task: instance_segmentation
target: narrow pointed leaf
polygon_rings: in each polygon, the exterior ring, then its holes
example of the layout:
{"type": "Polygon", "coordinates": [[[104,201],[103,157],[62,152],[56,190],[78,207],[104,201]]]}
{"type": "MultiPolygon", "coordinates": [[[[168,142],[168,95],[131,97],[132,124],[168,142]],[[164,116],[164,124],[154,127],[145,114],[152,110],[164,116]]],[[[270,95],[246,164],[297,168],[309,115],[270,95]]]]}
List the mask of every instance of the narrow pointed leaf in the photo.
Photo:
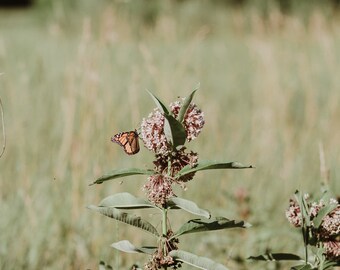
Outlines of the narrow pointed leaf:
{"type": "Polygon", "coordinates": [[[168,201],[168,205],[170,208],[177,207],[195,215],[202,216],[208,219],[209,219],[211,215],[210,214],[207,210],[202,209],[197,206],[197,204],[191,201],[187,200],[177,197],[173,197],[168,201]]]}
{"type": "Polygon", "coordinates": [[[189,106],[191,102],[196,91],[199,89],[200,85],[199,83],[194,89],[189,96],[185,98],[179,112],[178,116],[178,120],[181,124],[183,122],[184,118],[184,117],[189,106]]]}
{"type": "Polygon", "coordinates": [[[112,207],[99,207],[92,205],[88,206],[88,208],[92,210],[96,211],[104,215],[114,219],[130,225],[141,229],[154,235],[158,237],[160,235],[159,234],[154,226],[140,217],[138,216],[129,214],[112,207]]]}
{"type": "Polygon", "coordinates": [[[298,204],[299,204],[302,215],[302,220],[307,223],[306,224],[309,228],[310,224],[310,217],[308,204],[303,194],[301,194],[297,189],[294,195],[298,204]]]}
{"type": "Polygon", "coordinates": [[[238,162],[229,162],[209,161],[201,161],[193,168],[192,169],[189,165],[185,166],[181,171],[180,169],[179,173],[174,177],[178,178],[182,176],[193,172],[205,170],[220,169],[238,169],[255,168],[251,165],[244,165],[238,162]]]}
{"type": "Polygon", "coordinates": [[[327,205],[321,209],[319,211],[317,215],[313,220],[314,227],[317,228],[321,225],[322,221],[325,216],[336,208],[337,208],[337,204],[331,204],[327,205]]]}
{"type": "Polygon", "coordinates": [[[152,170],[146,170],[135,168],[126,168],[124,169],[119,169],[113,170],[110,172],[106,174],[105,174],[97,179],[92,183],[91,182],[90,186],[96,184],[101,184],[106,181],[118,178],[125,177],[133,175],[151,175],[155,172],[152,170]]]}
{"type": "Polygon", "coordinates": [[[185,251],[179,250],[173,250],[168,254],[172,257],[177,261],[181,261],[182,262],[200,269],[209,270],[228,270],[228,268],[227,268],[221,264],[215,262],[208,258],[199,256],[196,255],[185,251]]]}
{"type": "Polygon", "coordinates": [[[111,248],[112,247],[118,250],[128,253],[142,253],[146,254],[151,255],[157,250],[157,247],[139,247],[141,248],[136,247],[130,242],[127,240],[124,240],[111,244],[111,248]]]}
{"type": "Polygon", "coordinates": [[[306,264],[303,264],[299,265],[291,267],[291,270],[309,270],[316,269],[311,266],[312,265],[306,264]]]}
{"type": "Polygon", "coordinates": [[[160,111],[164,113],[165,115],[169,115],[169,112],[166,106],[154,95],[149,91],[147,90],[150,95],[154,101],[160,111]]]}
{"type": "Polygon", "coordinates": [[[168,115],[164,114],[165,120],[164,127],[164,131],[167,141],[168,141],[172,144],[173,148],[175,148],[180,145],[184,145],[186,138],[186,133],[185,129],[181,123],[171,115],[168,115]]]}
{"type": "Polygon", "coordinates": [[[251,256],[246,259],[260,261],[274,261],[293,260],[302,260],[302,258],[301,258],[297,255],[289,253],[267,253],[262,255],[256,256],[251,256]]]}
{"type": "Polygon", "coordinates": [[[250,224],[243,221],[236,222],[235,220],[230,220],[226,218],[222,217],[214,217],[216,218],[210,220],[196,219],[190,220],[186,223],[182,225],[180,229],[177,231],[173,237],[177,237],[184,234],[200,232],[226,229],[237,228],[246,228],[251,226],[250,224]]]}
{"type": "Polygon", "coordinates": [[[325,262],[324,263],[323,270],[329,269],[333,269],[333,267],[338,266],[340,266],[340,261],[336,262],[337,261],[327,261],[325,262]]]}
{"type": "Polygon", "coordinates": [[[152,204],[144,199],[138,198],[129,193],[123,192],[125,193],[118,193],[107,197],[102,200],[99,205],[101,207],[113,207],[119,209],[133,209],[154,208],[158,208],[152,204]]]}
{"type": "Polygon", "coordinates": [[[171,143],[175,149],[178,145],[184,145],[186,137],[186,133],[184,128],[182,124],[176,119],[175,119],[173,115],[171,115],[166,106],[155,96],[150,92],[148,91],[151,97],[152,97],[158,108],[163,114],[165,118],[164,125],[164,131],[167,141],[171,143]]]}

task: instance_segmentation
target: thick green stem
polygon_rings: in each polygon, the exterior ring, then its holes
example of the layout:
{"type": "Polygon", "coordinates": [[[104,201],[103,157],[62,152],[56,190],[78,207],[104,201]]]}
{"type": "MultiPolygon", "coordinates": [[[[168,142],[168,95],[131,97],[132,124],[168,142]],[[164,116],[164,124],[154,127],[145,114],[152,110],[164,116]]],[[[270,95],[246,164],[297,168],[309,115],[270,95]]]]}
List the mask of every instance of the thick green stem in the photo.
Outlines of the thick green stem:
{"type": "MultiPolygon", "coordinates": [[[[168,251],[167,250],[167,230],[168,232],[167,225],[167,213],[168,209],[167,208],[163,208],[162,211],[162,238],[163,252],[164,256],[167,256],[168,251]]],[[[171,159],[169,155],[168,160],[168,168],[167,173],[170,178],[171,176],[171,159]]],[[[167,270],[167,266],[163,266],[164,270],[167,270]]]]}
{"type": "Polygon", "coordinates": [[[302,231],[304,243],[305,253],[305,264],[309,263],[308,262],[308,246],[309,238],[308,240],[309,236],[309,229],[307,225],[306,227],[304,223],[302,226],[302,231]]]}
{"type": "MultiPolygon", "coordinates": [[[[168,236],[167,235],[167,210],[168,210],[167,208],[163,208],[162,225],[162,232],[164,237],[168,236]]],[[[172,157],[168,156],[168,171],[167,173],[170,178],[171,176],[171,158],[172,157]]]]}
{"type": "Polygon", "coordinates": [[[165,238],[167,234],[167,209],[165,208],[163,208],[162,213],[162,234],[165,238]]]}
{"type": "MultiPolygon", "coordinates": [[[[163,208],[162,211],[162,237],[163,253],[165,257],[167,254],[166,240],[167,234],[167,208],[163,208]]],[[[164,270],[167,270],[167,266],[163,266],[164,270]]]]}

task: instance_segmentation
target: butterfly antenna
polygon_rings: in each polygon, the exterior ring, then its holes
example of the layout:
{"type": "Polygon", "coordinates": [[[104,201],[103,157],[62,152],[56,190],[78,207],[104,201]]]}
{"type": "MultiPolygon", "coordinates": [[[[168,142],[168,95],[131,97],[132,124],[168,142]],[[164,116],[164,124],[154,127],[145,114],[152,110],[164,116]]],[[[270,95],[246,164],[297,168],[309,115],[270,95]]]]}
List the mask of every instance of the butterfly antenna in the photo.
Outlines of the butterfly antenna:
{"type": "Polygon", "coordinates": [[[138,135],[138,137],[141,133],[141,129],[140,126],[137,130],[136,128],[135,131],[138,135]]]}

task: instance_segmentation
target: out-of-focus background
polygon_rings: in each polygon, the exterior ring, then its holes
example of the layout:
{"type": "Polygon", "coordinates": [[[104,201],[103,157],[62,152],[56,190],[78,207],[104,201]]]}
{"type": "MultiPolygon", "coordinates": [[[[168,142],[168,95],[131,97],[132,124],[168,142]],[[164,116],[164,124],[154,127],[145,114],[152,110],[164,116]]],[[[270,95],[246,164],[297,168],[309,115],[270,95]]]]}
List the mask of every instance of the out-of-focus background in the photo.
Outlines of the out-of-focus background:
{"type": "MultiPolygon", "coordinates": [[[[200,158],[251,163],[257,167],[251,170],[199,172],[193,182],[188,183],[186,191],[176,190],[179,196],[196,201],[199,206],[211,210],[213,215],[221,215],[233,219],[244,219],[253,224],[251,229],[219,232],[185,236],[180,244],[181,249],[209,257],[234,269],[289,269],[290,264],[267,265],[244,262],[246,257],[270,250],[274,252],[294,252],[303,256],[302,238],[286,221],[284,212],[295,189],[315,194],[321,190],[322,183],[339,195],[340,133],[340,21],[339,1],[250,0],[208,1],[189,0],[175,1],[136,0],[132,1],[36,0],[26,2],[24,6],[0,6],[0,95],[3,104],[7,142],[5,153],[0,161],[0,269],[96,269],[100,260],[104,260],[116,269],[127,269],[134,263],[143,264],[145,257],[120,253],[109,247],[112,242],[127,239],[137,245],[155,245],[148,235],[86,209],[88,204],[96,204],[106,196],[123,190],[142,197],[145,177],[133,177],[89,187],[89,183],[109,170],[124,167],[152,167],[152,154],[143,147],[138,155],[126,156],[120,147],[109,142],[113,133],[136,128],[155,106],[145,90],[149,89],[167,104],[189,93],[198,82],[202,84],[193,101],[205,112],[206,125],[198,139],[187,146],[200,154],[200,158]]],[[[178,215],[171,217],[173,230],[192,216],[178,215]]],[[[157,212],[146,216],[159,227],[157,212]]]]}

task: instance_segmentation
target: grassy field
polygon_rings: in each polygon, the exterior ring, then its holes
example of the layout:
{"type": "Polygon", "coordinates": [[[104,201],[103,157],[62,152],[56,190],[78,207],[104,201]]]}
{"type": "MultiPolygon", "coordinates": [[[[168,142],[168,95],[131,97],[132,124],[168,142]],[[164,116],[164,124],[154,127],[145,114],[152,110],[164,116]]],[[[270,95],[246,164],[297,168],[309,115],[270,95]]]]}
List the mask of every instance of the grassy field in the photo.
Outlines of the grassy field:
{"type": "MultiPolygon", "coordinates": [[[[249,263],[237,264],[234,258],[260,254],[269,248],[274,252],[296,252],[303,256],[301,236],[286,222],[284,214],[289,199],[296,189],[311,193],[319,193],[322,182],[328,182],[330,189],[339,195],[340,133],[340,19],[326,10],[316,9],[305,15],[284,15],[274,8],[265,15],[251,7],[232,9],[199,1],[185,1],[178,6],[166,0],[162,5],[139,11],[140,6],[125,2],[100,1],[96,4],[89,0],[74,4],[58,1],[22,10],[0,10],[0,74],[0,96],[4,106],[7,141],[5,154],[0,160],[0,269],[96,269],[99,261],[104,260],[116,269],[126,269],[137,261],[143,263],[144,257],[121,254],[110,248],[110,243],[127,238],[135,244],[153,244],[146,235],[86,209],[87,205],[97,203],[107,195],[123,191],[143,196],[144,177],[128,178],[121,184],[117,180],[98,186],[88,186],[95,178],[111,169],[123,167],[151,167],[152,153],[144,149],[136,156],[126,156],[119,147],[109,142],[113,133],[136,128],[155,106],[145,90],[149,89],[167,103],[187,94],[200,81],[201,87],[194,100],[205,113],[206,125],[200,137],[189,145],[201,158],[252,163],[256,170],[202,172],[189,184],[187,191],[178,190],[178,195],[196,201],[200,206],[211,210],[213,214],[238,219],[246,218],[254,226],[250,229],[220,232],[185,237],[181,248],[213,259],[235,269],[288,269],[289,263],[281,266],[249,263]],[[240,206],[233,195],[241,189],[248,193],[250,201],[240,206]]],[[[190,217],[183,215],[172,222],[174,228],[190,217]]]]}

